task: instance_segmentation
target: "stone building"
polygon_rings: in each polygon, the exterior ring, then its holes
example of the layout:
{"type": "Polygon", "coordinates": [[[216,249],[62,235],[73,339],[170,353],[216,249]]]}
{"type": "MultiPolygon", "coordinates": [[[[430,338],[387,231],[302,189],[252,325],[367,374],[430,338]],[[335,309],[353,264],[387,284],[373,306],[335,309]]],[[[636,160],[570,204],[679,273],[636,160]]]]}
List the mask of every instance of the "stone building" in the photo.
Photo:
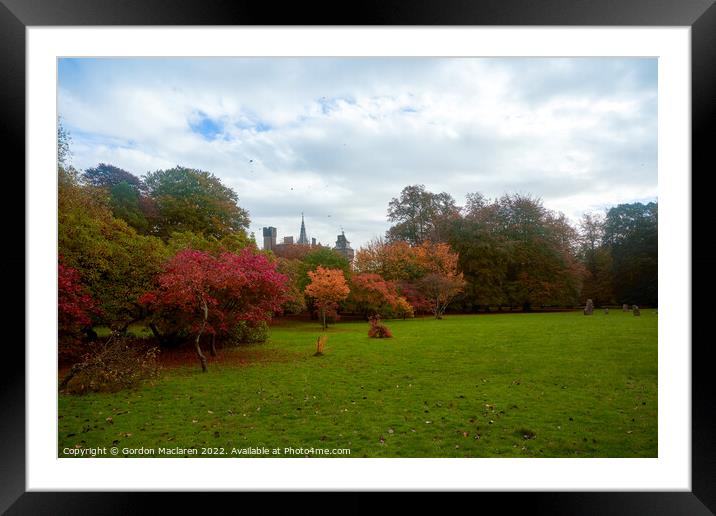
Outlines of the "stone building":
{"type": "MultiPolygon", "coordinates": [[[[302,213],[300,230],[298,240],[294,242],[294,236],[283,236],[283,243],[277,243],[277,229],[274,227],[263,227],[263,249],[275,251],[281,255],[282,250],[294,254],[299,250],[290,251],[290,246],[298,245],[312,247],[322,247],[319,241],[317,244],[315,236],[309,240],[306,229],[304,217],[302,213]]],[[[336,246],[332,249],[345,257],[351,263],[354,256],[354,250],[350,247],[350,243],[346,237],[343,230],[337,237],[336,246]]]]}
{"type": "Polygon", "coordinates": [[[299,237],[297,241],[295,241],[293,236],[283,236],[283,242],[277,244],[277,229],[274,227],[263,227],[263,234],[264,240],[263,243],[263,249],[275,251],[280,249],[282,246],[301,245],[305,245],[315,247],[318,245],[315,238],[313,238],[309,241],[305,225],[304,215],[302,215],[299,237]]]}
{"type": "Polygon", "coordinates": [[[263,250],[271,250],[275,249],[276,245],[276,241],[277,229],[274,227],[263,227],[263,250]]]}
{"type": "Polygon", "coordinates": [[[350,242],[346,238],[344,231],[337,237],[336,246],[332,249],[345,257],[349,262],[352,262],[354,255],[354,250],[350,246],[350,242]]]}
{"type": "Polygon", "coordinates": [[[306,231],[303,212],[302,214],[302,218],[299,238],[297,242],[299,244],[309,245],[309,241],[306,232],[306,231]]]}

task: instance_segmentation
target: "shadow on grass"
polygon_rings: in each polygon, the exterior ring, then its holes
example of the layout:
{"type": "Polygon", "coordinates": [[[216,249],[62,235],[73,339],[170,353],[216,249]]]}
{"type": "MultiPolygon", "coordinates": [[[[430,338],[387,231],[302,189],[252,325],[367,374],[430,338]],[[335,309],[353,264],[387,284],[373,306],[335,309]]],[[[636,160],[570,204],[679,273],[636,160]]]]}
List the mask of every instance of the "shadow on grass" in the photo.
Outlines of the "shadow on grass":
{"type": "MultiPolygon", "coordinates": [[[[293,362],[305,356],[305,353],[283,349],[266,348],[259,344],[254,344],[229,348],[217,349],[217,356],[211,356],[205,348],[203,351],[207,358],[209,369],[213,366],[226,367],[236,367],[254,364],[282,363],[293,362]]],[[[189,348],[170,350],[162,350],[158,357],[159,364],[165,369],[189,367],[198,367],[199,362],[194,349],[189,348]]]]}

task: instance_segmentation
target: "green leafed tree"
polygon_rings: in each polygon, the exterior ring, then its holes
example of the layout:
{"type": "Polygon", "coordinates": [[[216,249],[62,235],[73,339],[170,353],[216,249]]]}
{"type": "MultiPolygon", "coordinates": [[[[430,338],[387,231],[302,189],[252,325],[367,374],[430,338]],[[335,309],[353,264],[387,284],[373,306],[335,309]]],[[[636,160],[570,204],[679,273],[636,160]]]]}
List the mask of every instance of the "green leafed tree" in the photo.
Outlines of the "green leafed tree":
{"type": "Polygon", "coordinates": [[[640,203],[622,204],[610,209],[605,220],[603,242],[610,249],[612,260],[613,284],[614,294],[618,303],[656,306],[658,302],[658,204],[651,202],[647,204],[640,203]]]}
{"type": "Polygon", "coordinates": [[[577,235],[564,216],[545,209],[540,200],[529,196],[519,195],[506,195],[491,202],[478,194],[473,194],[468,200],[463,218],[454,224],[451,234],[451,245],[460,255],[460,268],[468,282],[465,295],[476,305],[498,305],[519,306],[528,311],[532,306],[546,304],[571,305],[578,302],[582,277],[582,267],[576,256],[577,235]]]}
{"type": "Polygon", "coordinates": [[[175,231],[188,231],[219,239],[231,233],[245,232],[249,224],[249,219],[247,211],[238,206],[238,197],[235,191],[225,185],[215,176],[208,172],[178,166],[172,169],[155,171],[147,174],[144,181],[148,194],[155,202],[158,215],[156,223],[158,235],[166,239],[175,231]]]}
{"type": "Polygon", "coordinates": [[[399,241],[405,241],[412,245],[418,245],[427,240],[435,242],[446,240],[447,236],[445,232],[449,225],[450,221],[459,216],[459,209],[456,205],[454,200],[448,193],[444,192],[437,194],[427,191],[424,185],[411,185],[405,187],[398,198],[393,198],[390,202],[388,208],[388,220],[394,224],[387,232],[386,237],[390,242],[399,241]]]}
{"type": "Polygon", "coordinates": [[[84,183],[98,187],[110,188],[123,183],[133,190],[138,191],[142,189],[142,182],[137,176],[125,170],[110,164],[100,163],[95,167],[87,169],[83,172],[82,177],[84,183]]]}
{"type": "Polygon", "coordinates": [[[603,215],[595,213],[584,213],[579,225],[579,256],[584,266],[584,276],[581,300],[592,299],[597,306],[614,303],[612,268],[613,264],[610,247],[603,245],[605,219],[603,215]]]}
{"type": "Polygon", "coordinates": [[[298,281],[299,288],[303,291],[310,281],[308,273],[315,270],[320,266],[327,269],[340,269],[348,279],[351,271],[350,264],[345,257],[329,248],[325,247],[320,247],[308,253],[301,261],[302,269],[298,281]]]}
{"type": "Polygon", "coordinates": [[[166,246],[156,237],[140,235],[124,221],[113,216],[111,208],[111,200],[104,189],[80,184],[75,176],[60,169],[59,173],[58,190],[58,247],[65,264],[77,271],[89,294],[101,304],[104,322],[114,328],[121,329],[143,316],[142,308],[138,302],[138,297],[152,287],[154,278],[167,256],[166,246]]]}
{"type": "Polygon", "coordinates": [[[248,237],[244,232],[231,233],[219,238],[212,236],[206,236],[189,231],[178,231],[171,234],[167,242],[168,249],[173,254],[185,249],[190,249],[209,252],[217,255],[223,252],[237,253],[247,247],[255,248],[255,242],[248,237]]]}
{"type": "Polygon", "coordinates": [[[151,234],[155,233],[154,221],[156,215],[152,199],[146,195],[144,185],[140,178],[125,170],[110,164],[101,163],[95,167],[87,169],[81,175],[82,183],[86,186],[105,190],[109,196],[111,210],[114,216],[123,220],[141,234],[151,234]]]}

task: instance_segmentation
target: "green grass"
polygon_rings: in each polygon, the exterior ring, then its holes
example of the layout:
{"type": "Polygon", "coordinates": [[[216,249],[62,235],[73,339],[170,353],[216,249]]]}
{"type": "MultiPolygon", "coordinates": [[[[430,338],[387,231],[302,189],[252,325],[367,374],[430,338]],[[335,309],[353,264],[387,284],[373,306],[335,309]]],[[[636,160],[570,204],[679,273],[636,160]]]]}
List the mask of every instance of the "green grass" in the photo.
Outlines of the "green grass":
{"type": "Polygon", "coordinates": [[[382,340],[367,338],[368,323],[341,323],[331,326],[324,356],[312,357],[320,330],[318,323],[292,322],[272,326],[269,343],[225,351],[223,362],[211,362],[209,373],[201,374],[198,363],[164,370],[158,380],[134,390],[117,393],[59,397],[59,455],[64,447],[181,447],[186,448],[223,447],[228,457],[232,448],[351,448],[350,457],[657,457],[657,317],[653,310],[643,310],[640,318],[620,311],[586,317],[580,313],[560,313],[448,316],[442,320],[425,319],[386,321],[395,338],[382,340]]]}

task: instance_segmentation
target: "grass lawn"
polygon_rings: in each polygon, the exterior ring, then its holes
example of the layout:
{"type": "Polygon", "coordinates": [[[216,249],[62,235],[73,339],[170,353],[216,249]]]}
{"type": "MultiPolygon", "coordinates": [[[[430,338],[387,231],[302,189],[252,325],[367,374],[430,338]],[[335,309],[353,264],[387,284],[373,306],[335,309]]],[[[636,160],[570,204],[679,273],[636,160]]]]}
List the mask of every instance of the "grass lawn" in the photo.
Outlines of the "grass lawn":
{"type": "Polygon", "coordinates": [[[271,329],[269,343],[221,351],[219,359],[209,361],[209,372],[202,375],[198,362],[164,368],[160,378],[135,390],[109,394],[59,397],[59,457],[64,447],[108,447],[130,448],[222,448],[225,454],[250,447],[280,448],[283,457],[284,448],[350,448],[352,457],[657,457],[657,316],[653,310],[642,310],[641,318],[614,310],[607,316],[597,309],[591,318],[579,312],[526,314],[448,315],[444,320],[424,319],[385,321],[395,335],[391,340],[368,339],[368,323],[339,323],[329,328],[325,356],[312,357],[320,330],[319,323],[277,321],[271,329]]]}

